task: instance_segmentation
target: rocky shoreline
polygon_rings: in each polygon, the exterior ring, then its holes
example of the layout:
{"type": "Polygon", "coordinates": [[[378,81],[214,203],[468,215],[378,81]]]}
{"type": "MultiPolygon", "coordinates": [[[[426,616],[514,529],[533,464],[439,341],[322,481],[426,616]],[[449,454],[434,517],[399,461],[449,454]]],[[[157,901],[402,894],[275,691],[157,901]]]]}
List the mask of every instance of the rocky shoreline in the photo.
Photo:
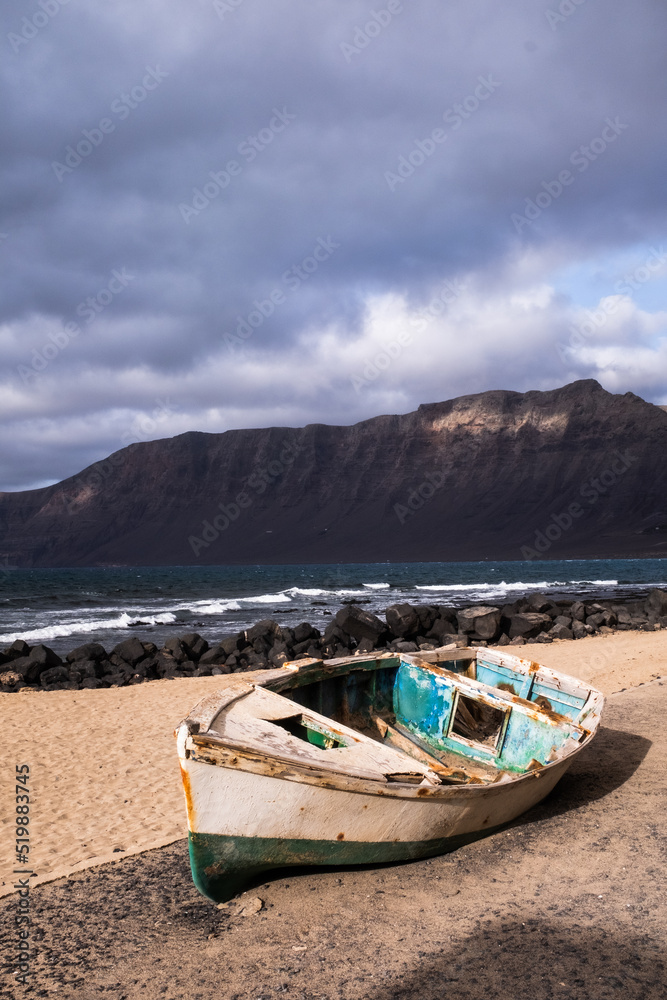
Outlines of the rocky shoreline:
{"type": "Polygon", "coordinates": [[[266,618],[248,629],[222,638],[212,646],[196,632],[168,639],[162,648],[133,636],[118,643],[110,653],[100,643],[90,642],[73,649],[63,658],[43,643],[32,647],[20,639],[0,653],[0,691],[8,693],[24,690],[73,690],[118,687],[159,679],[194,676],[198,677],[269,668],[307,657],[323,659],[375,652],[416,652],[454,643],[459,646],[475,645],[520,646],[527,642],[581,639],[591,635],[633,630],[652,631],[667,627],[667,591],[653,589],[645,600],[589,602],[553,599],[534,593],[502,607],[481,605],[458,609],[440,605],[393,604],[385,610],[385,621],[357,605],[347,604],[338,611],[323,632],[304,621],[293,629],[266,618]]]}

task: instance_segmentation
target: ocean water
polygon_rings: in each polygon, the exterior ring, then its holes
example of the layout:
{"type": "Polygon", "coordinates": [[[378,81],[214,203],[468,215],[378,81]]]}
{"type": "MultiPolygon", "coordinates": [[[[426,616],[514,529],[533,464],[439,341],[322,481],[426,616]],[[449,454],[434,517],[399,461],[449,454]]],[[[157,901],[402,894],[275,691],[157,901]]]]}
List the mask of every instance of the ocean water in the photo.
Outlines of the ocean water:
{"type": "Polygon", "coordinates": [[[85,642],[99,641],[108,649],[133,634],[160,645],[171,635],[197,631],[210,642],[268,617],[293,627],[305,620],[323,630],[343,602],[353,600],[379,616],[389,604],[404,602],[462,607],[480,603],[502,605],[536,590],[557,597],[619,598],[645,594],[651,587],[667,587],[667,559],[587,560],[495,562],[411,563],[209,567],[161,567],[6,570],[0,573],[0,649],[20,637],[32,644],[44,642],[61,654],[85,642]]]}

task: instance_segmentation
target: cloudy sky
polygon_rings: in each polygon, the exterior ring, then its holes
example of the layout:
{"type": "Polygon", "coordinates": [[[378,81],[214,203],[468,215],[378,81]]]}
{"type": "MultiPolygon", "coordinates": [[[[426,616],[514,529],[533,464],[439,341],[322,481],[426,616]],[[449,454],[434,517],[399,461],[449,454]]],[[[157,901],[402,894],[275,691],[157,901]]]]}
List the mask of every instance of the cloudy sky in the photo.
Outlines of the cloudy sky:
{"type": "Polygon", "coordinates": [[[148,440],[193,430],[354,421],[486,389],[549,389],[579,378],[595,377],[608,389],[667,403],[666,63],[667,8],[661,0],[401,0],[49,0],[15,0],[2,9],[0,171],[0,334],[1,490],[29,489],[60,480],[134,440],[148,440]]]}

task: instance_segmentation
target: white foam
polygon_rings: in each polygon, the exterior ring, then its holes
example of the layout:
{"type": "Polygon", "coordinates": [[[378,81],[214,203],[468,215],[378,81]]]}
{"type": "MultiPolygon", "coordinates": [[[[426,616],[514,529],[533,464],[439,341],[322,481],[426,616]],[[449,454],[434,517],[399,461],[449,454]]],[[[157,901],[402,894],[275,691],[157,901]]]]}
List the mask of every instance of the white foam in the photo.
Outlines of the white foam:
{"type": "Polygon", "coordinates": [[[390,583],[364,583],[362,587],[374,590],[382,590],[390,588],[390,583]]]}
{"type": "Polygon", "coordinates": [[[301,596],[310,597],[323,596],[332,593],[324,589],[312,588],[305,588],[293,587],[287,589],[284,593],[291,596],[301,596]]]}
{"type": "Polygon", "coordinates": [[[524,582],[510,583],[503,582],[490,584],[486,583],[474,583],[450,585],[431,585],[415,586],[416,590],[451,592],[488,591],[496,592],[515,591],[524,591],[534,589],[543,590],[567,585],[560,581],[529,583],[524,582]]]}
{"type": "Polygon", "coordinates": [[[195,611],[199,614],[222,614],[227,611],[237,611],[241,610],[241,605],[235,600],[229,601],[219,601],[197,602],[195,611]]]}
{"type": "Polygon", "coordinates": [[[194,602],[190,605],[179,605],[178,610],[188,610],[198,614],[222,614],[228,611],[241,611],[244,605],[275,603],[289,603],[292,599],[286,594],[281,593],[272,595],[268,594],[249,597],[241,597],[228,600],[219,600],[211,599],[194,602]]]}
{"type": "Polygon", "coordinates": [[[277,603],[289,603],[291,600],[290,596],[286,593],[280,593],[276,595],[260,595],[247,598],[238,598],[240,602],[251,604],[260,603],[258,604],[277,603]]]}
{"type": "Polygon", "coordinates": [[[109,630],[135,627],[140,623],[145,625],[162,624],[167,624],[176,620],[175,616],[168,612],[155,615],[147,615],[139,614],[132,616],[124,612],[119,616],[112,619],[98,619],[90,621],[77,621],[65,624],[48,626],[43,628],[0,635],[0,643],[10,643],[18,639],[23,639],[31,645],[31,640],[41,641],[63,637],[75,634],[84,634],[109,630]]]}

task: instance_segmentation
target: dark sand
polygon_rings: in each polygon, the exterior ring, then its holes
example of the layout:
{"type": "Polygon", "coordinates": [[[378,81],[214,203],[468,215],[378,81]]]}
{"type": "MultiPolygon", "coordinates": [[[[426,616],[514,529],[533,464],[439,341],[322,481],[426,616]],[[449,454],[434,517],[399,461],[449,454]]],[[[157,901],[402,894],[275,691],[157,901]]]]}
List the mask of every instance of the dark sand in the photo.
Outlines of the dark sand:
{"type": "MultiPolygon", "coordinates": [[[[667,995],[667,809],[667,682],[658,680],[609,697],[600,736],[576,762],[552,795],[541,805],[504,830],[449,855],[426,861],[364,869],[291,871],[251,889],[234,904],[220,910],[199,895],[191,883],[185,840],[36,887],[31,891],[34,984],[28,995],[3,971],[3,995],[125,1000],[257,1000],[278,997],[336,1000],[491,1000],[596,1000],[600,998],[663,1000],[667,995]],[[243,917],[241,907],[259,896],[262,910],[243,917]]],[[[3,953],[13,961],[17,896],[1,898],[3,953]]]]}

